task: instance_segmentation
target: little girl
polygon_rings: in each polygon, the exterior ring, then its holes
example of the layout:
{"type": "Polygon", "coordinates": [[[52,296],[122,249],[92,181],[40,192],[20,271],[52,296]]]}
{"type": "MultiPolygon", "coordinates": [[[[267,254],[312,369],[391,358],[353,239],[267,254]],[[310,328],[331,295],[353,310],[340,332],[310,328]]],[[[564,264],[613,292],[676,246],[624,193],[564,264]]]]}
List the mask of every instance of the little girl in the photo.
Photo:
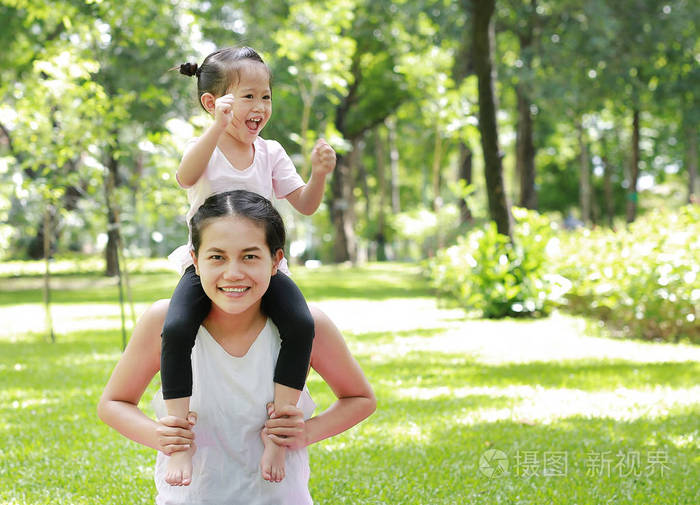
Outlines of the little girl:
{"type": "MultiPolygon", "coordinates": [[[[258,137],[271,115],[270,71],[258,53],[249,47],[222,48],[208,55],[201,65],[186,63],[178,68],[183,75],[196,76],[200,104],[215,119],[202,136],[188,141],[176,175],[177,181],[187,192],[190,207],[186,217],[188,222],[209,195],[237,189],[252,191],[270,200],[274,197],[287,199],[296,210],[305,215],[312,215],[319,206],[323,196],[326,176],[335,168],[335,152],[325,141],[319,140],[313,149],[311,157],[312,173],[308,183],[304,183],[280,143],[258,137]]],[[[211,302],[204,292],[190,257],[191,242],[179,248],[169,257],[178,262],[184,273],[173,294],[162,332],[161,370],[162,390],[168,414],[183,419],[188,416],[192,385],[191,353],[198,328],[210,310],[211,302]]],[[[314,322],[302,293],[288,276],[285,262],[273,277],[262,301],[262,307],[278,328],[282,340],[274,377],[274,410],[279,411],[284,406],[297,404],[307,375],[314,331],[314,322]]],[[[191,451],[180,451],[169,457],[165,479],[171,485],[190,485],[192,472],[191,451]]],[[[278,483],[284,476],[285,448],[266,443],[260,466],[263,478],[278,483]]],[[[233,271],[216,288],[232,298],[240,297],[253,287],[237,282],[233,271]]],[[[202,251],[208,255],[216,255],[218,251],[202,251]]]]}

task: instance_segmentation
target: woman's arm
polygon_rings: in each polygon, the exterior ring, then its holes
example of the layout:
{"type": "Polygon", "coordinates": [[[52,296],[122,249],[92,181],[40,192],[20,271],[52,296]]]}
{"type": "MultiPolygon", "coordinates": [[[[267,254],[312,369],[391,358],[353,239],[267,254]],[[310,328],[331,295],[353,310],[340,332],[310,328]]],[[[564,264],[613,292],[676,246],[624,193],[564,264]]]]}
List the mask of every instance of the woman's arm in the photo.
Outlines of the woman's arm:
{"type": "MultiPolygon", "coordinates": [[[[291,419],[269,419],[266,424],[271,438],[277,443],[293,449],[304,447],[343,432],[365,419],[376,410],[376,399],[370,385],[356,360],[352,356],[339,330],[329,318],[319,309],[312,307],[311,311],[315,321],[316,329],[311,358],[311,365],[321,376],[332,389],[337,399],[327,410],[301,424],[290,408],[291,419]]],[[[280,412],[276,415],[283,416],[288,412],[280,412]]]]}
{"type": "Polygon", "coordinates": [[[161,300],[152,305],[138,321],[125,351],[116,366],[103,392],[98,405],[98,414],[101,420],[129,439],[146,446],[168,453],[187,448],[180,446],[176,447],[178,438],[193,439],[193,433],[184,426],[180,427],[165,426],[148,417],[138,408],[138,404],[145,390],[160,367],[160,336],[169,301],[161,300]]]}

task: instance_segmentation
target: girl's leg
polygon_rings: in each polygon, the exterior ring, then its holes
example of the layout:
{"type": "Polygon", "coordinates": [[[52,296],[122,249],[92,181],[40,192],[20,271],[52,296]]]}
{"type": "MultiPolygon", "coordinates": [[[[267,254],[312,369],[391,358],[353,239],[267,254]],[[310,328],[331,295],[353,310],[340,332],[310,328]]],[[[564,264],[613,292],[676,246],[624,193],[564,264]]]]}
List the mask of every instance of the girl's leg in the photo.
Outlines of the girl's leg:
{"type": "MultiPolygon", "coordinates": [[[[275,387],[274,398],[274,407],[276,412],[280,411],[284,406],[297,404],[307,376],[314,333],[314,322],[305,299],[296,284],[285,274],[279,272],[271,278],[270,286],[262,299],[262,308],[277,326],[280,334],[281,345],[274,376],[275,387]]],[[[287,451],[282,447],[266,443],[261,463],[262,474],[266,480],[278,482],[284,478],[284,458],[287,451]]]]}
{"type": "MultiPolygon", "coordinates": [[[[199,326],[210,310],[211,302],[202,289],[200,280],[195,271],[194,266],[190,266],[183,275],[172,296],[162,333],[161,370],[162,390],[168,415],[186,420],[189,410],[189,402],[192,391],[192,377],[191,352],[199,326]]],[[[173,454],[168,461],[165,479],[171,485],[187,485],[191,484],[192,464],[192,451],[183,451],[173,454]]]]}

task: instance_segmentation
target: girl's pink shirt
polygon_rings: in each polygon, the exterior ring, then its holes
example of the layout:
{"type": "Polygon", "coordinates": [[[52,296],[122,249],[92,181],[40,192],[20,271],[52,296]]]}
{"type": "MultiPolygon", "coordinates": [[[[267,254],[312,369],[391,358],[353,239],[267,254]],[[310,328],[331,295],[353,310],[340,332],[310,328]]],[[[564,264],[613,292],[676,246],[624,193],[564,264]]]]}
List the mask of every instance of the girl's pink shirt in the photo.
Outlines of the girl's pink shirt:
{"type": "MultiPolygon", "coordinates": [[[[188,227],[191,218],[207,198],[213,194],[240,189],[255,192],[272,201],[274,197],[281,200],[305,184],[284,149],[278,142],[257,137],[254,143],[254,159],[251,165],[243,170],[233,167],[220,149],[216,147],[203,174],[195,184],[187,189],[187,195],[190,207],[185,217],[188,227]]],[[[190,256],[191,240],[171,253],[169,259],[179,268],[181,275],[192,262],[190,256]]],[[[186,143],[185,152],[194,145],[198,138],[193,138],[186,143]]]]}

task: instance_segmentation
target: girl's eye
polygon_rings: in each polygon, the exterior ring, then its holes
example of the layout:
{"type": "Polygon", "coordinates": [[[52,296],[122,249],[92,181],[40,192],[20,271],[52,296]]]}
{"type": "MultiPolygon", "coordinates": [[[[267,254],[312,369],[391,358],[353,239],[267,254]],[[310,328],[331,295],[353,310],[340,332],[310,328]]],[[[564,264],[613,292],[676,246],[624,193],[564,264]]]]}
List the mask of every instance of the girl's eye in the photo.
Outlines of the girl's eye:
{"type": "Polygon", "coordinates": [[[263,98],[265,100],[271,100],[271,95],[264,95],[263,98]]]}
{"type": "Polygon", "coordinates": [[[248,94],[243,97],[247,99],[252,99],[253,97],[253,95],[252,94],[248,94]]]}

